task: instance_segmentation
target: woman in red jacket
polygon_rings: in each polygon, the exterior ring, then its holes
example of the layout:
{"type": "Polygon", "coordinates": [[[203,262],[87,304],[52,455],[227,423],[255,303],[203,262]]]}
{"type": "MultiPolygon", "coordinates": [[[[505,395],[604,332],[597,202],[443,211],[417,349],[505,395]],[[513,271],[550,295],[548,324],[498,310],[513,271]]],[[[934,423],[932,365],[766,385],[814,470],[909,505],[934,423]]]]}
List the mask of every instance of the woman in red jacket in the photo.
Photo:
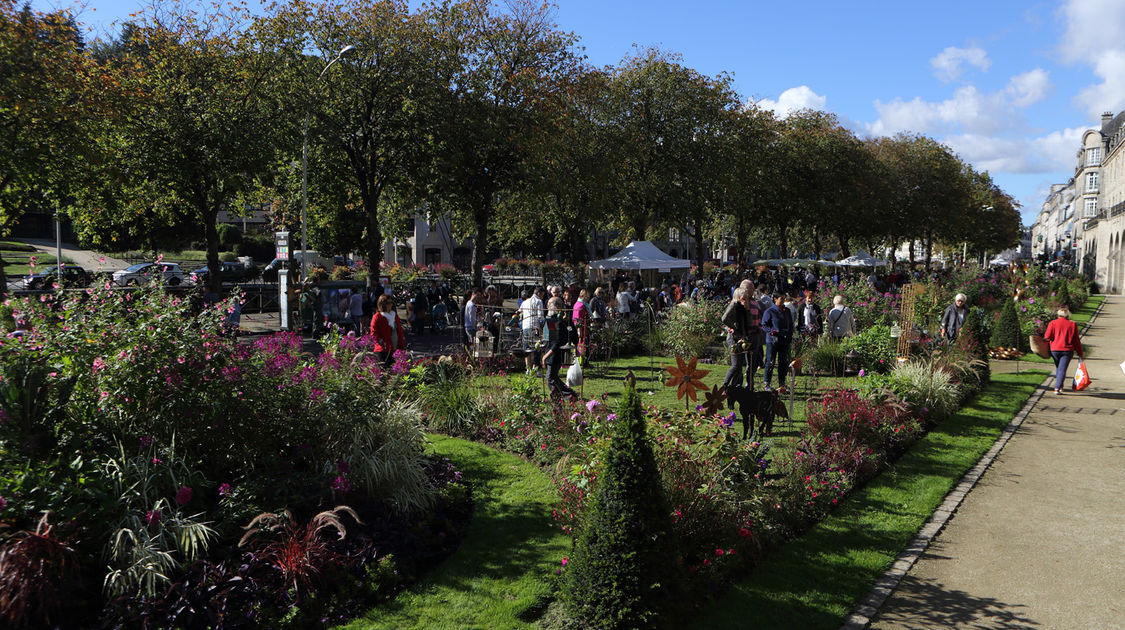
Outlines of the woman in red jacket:
{"type": "Polygon", "coordinates": [[[381,295],[377,302],[377,311],[371,320],[370,331],[374,338],[374,350],[380,354],[385,365],[390,365],[393,360],[394,351],[405,348],[404,328],[400,319],[393,308],[392,299],[387,295],[381,295]]]}
{"type": "Polygon", "coordinates": [[[1061,394],[1063,385],[1070,360],[1076,352],[1080,358],[1083,358],[1083,351],[1078,329],[1076,323],[1069,319],[1070,314],[1068,310],[1064,308],[1057,311],[1057,318],[1049,323],[1043,338],[1049,342],[1050,353],[1056,366],[1056,381],[1055,394],[1061,394]]]}

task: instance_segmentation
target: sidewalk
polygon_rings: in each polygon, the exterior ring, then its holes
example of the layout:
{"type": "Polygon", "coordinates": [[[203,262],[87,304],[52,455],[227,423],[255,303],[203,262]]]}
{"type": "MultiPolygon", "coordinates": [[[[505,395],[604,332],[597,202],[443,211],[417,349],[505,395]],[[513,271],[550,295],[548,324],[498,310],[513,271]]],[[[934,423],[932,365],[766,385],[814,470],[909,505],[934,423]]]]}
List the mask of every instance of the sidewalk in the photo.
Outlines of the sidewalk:
{"type": "MultiPolygon", "coordinates": [[[[108,258],[95,251],[80,249],[72,243],[62,242],[62,256],[90,272],[105,271],[116,271],[129,266],[128,262],[113,258],[108,258]]],[[[13,240],[26,243],[35,247],[40,251],[52,255],[56,253],[56,241],[49,239],[32,239],[22,238],[13,240]]]]}
{"type": "Polygon", "coordinates": [[[941,532],[878,611],[871,628],[1027,628],[1046,629],[1125,628],[1125,548],[1121,536],[1125,526],[1125,378],[1119,365],[1125,357],[1125,299],[1110,297],[1082,340],[1092,358],[1086,363],[1094,382],[1085,392],[1054,395],[1053,382],[941,532]]]}

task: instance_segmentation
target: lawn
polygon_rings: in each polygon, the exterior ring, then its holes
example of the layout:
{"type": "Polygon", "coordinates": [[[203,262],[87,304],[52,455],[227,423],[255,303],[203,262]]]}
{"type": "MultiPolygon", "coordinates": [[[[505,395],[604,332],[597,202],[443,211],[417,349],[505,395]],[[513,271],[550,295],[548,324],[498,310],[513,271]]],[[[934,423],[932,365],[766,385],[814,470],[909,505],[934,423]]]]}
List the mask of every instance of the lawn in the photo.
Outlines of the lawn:
{"type": "Polygon", "coordinates": [[[1037,369],[1016,374],[999,374],[970,404],[928,434],[888,470],[848,497],[832,515],[767,559],[724,597],[706,607],[706,613],[695,622],[698,627],[723,628],[745,627],[748,619],[753,619],[755,628],[836,628],[914,536],[959,479],[980,459],[1047,374],[1037,369]]]}
{"type": "Polygon", "coordinates": [[[555,524],[551,515],[557,496],[549,476],[527,461],[474,442],[437,435],[429,435],[436,453],[451,459],[473,485],[474,512],[469,531],[458,550],[423,581],[344,627],[356,629],[383,628],[523,628],[540,616],[552,597],[553,576],[570,547],[570,540],[555,524]]]}

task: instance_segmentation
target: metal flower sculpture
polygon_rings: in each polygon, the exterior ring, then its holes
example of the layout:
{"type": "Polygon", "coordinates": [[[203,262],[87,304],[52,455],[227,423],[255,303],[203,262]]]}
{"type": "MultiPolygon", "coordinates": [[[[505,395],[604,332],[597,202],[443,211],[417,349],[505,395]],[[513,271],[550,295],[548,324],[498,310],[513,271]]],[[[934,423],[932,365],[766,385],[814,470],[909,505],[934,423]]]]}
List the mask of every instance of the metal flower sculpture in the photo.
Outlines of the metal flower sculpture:
{"type": "Polygon", "coordinates": [[[705,402],[703,403],[704,411],[707,415],[715,415],[723,408],[726,398],[726,390],[716,385],[712,387],[711,391],[705,393],[705,402]]]}
{"type": "Polygon", "coordinates": [[[681,357],[676,356],[677,366],[665,366],[664,369],[670,373],[671,377],[664,386],[677,388],[677,398],[682,399],[687,396],[693,401],[697,401],[697,390],[705,390],[707,386],[700,380],[710,372],[696,369],[698,357],[694,357],[686,363],[681,357]]]}

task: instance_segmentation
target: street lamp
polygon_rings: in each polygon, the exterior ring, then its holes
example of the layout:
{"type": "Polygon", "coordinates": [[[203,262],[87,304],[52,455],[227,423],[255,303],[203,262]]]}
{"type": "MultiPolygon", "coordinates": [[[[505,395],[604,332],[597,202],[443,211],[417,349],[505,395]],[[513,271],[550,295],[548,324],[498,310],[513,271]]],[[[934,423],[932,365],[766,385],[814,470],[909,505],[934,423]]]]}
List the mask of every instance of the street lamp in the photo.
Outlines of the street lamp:
{"type": "MultiPolygon", "coordinates": [[[[301,217],[301,277],[303,282],[307,277],[307,184],[307,158],[308,132],[311,115],[311,101],[311,94],[306,109],[306,115],[303,127],[302,162],[302,194],[301,217]]],[[[323,78],[328,69],[337,62],[347,53],[355,49],[355,45],[346,45],[337,54],[322,70],[318,76],[318,81],[323,78]]]]}

